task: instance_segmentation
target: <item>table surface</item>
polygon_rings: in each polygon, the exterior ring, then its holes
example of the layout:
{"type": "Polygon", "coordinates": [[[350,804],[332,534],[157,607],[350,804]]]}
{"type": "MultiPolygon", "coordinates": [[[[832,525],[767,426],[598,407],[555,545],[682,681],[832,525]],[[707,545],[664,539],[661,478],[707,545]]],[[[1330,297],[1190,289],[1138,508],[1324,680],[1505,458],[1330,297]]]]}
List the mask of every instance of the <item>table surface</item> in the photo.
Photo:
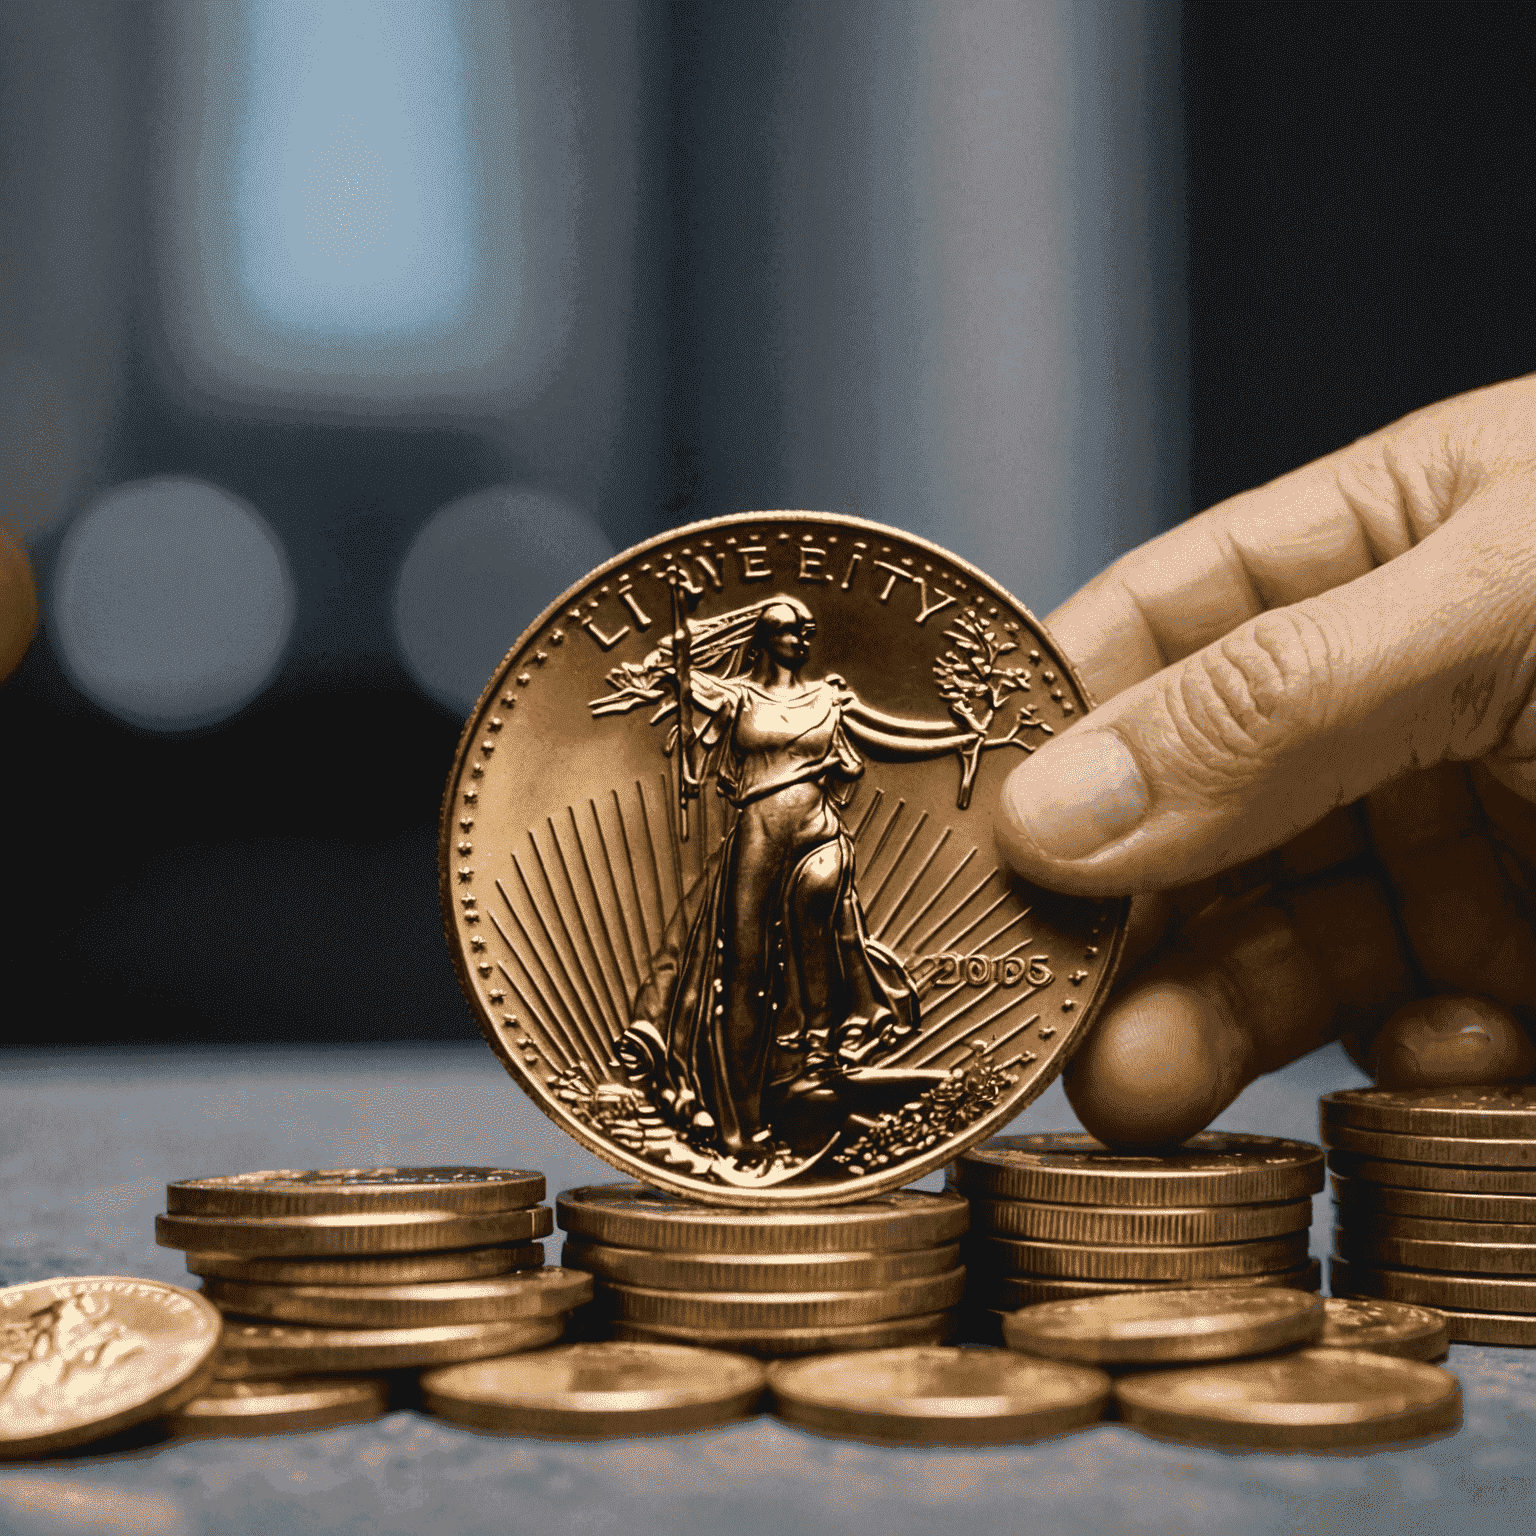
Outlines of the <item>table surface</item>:
{"type": "MultiPolygon", "coordinates": [[[[765,1417],[717,1430],[663,1438],[586,1444],[481,1436],[412,1411],[371,1423],[279,1438],[179,1441],[0,1467],[0,1531],[22,1536],[101,1532],[156,1536],[340,1533],[720,1533],[736,1536],[907,1536],[911,1533],[1158,1533],[1200,1529],[1232,1533],[1512,1533],[1536,1528],[1536,1351],[1453,1345],[1448,1364],[1462,1382],[1466,1410],[1460,1431],[1395,1449],[1315,1455],[1227,1452],[1152,1441],[1116,1423],[1021,1447],[903,1450],[819,1438],[765,1417]]],[[[242,1050],[63,1049],[0,1054],[0,1284],[67,1274],[117,1273],[188,1283],[179,1254],[154,1246],[153,1225],[168,1179],[273,1166],[488,1164],[541,1168],[552,1192],[617,1176],[556,1129],[520,1094],[484,1046],[464,1045],[242,1050]]],[[[1317,1095],[1363,1080],[1339,1050],[1331,1049],[1251,1087],[1217,1126],[1315,1140],[1317,1095]]],[[[1013,1128],[1046,1131],[1076,1125],[1056,1085],[1013,1128]]],[[[1327,1253],[1329,1213],[1318,1197],[1312,1251],[1327,1253]]]]}

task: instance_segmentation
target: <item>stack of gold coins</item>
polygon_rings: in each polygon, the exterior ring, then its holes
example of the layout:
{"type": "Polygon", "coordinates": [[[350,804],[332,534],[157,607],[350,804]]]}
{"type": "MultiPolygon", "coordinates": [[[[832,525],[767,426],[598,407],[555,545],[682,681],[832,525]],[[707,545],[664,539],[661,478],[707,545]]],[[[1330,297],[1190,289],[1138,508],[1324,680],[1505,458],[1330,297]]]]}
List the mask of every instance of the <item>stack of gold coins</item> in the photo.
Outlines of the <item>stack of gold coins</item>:
{"type": "Polygon", "coordinates": [[[224,1385],[179,1410],[177,1429],[207,1433],[310,1427],[381,1412],[387,1396],[381,1385],[363,1392],[355,1373],[395,1372],[534,1349],[560,1337],[568,1313],[591,1297],[590,1277],[544,1267],[541,1239],[553,1229],[541,1173],[487,1168],[281,1170],[180,1181],[167,1186],[168,1213],[157,1218],[157,1242],[186,1251],[188,1269],[203,1278],[203,1293],[228,1319],[214,1373],[224,1385]]]}
{"type": "Polygon", "coordinates": [[[949,1337],[966,1282],[957,1243],[967,1223],[966,1201],[954,1195],[906,1190],[843,1206],[793,1209],[735,1209],[704,1205],[631,1183],[571,1189],[557,1198],[557,1218],[567,1234],[561,1263],[597,1278],[590,1329],[600,1337],[709,1347],[769,1358],[939,1342],[949,1337]]]}
{"type": "Polygon", "coordinates": [[[1426,1305],[1445,1313],[1451,1341],[1536,1346],[1536,1087],[1531,1084],[1407,1090],[1360,1089],[1330,1093],[1321,1100],[1322,1137],[1327,1146],[1336,1211],[1331,1287],[1339,1295],[1377,1297],[1426,1305]]]}
{"type": "Polygon", "coordinates": [[[1214,1286],[1320,1288],[1319,1264],[1308,1257],[1311,1197],[1323,1184],[1323,1153],[1311,1144],[1254,1135],[1204,1132],[1166,1155],[1133,1155],[1113,1152],[1083,1132],[1001,1136],[970,1150],[951,1168],[950,1185],[971,1201],[965,1332],[974,1341],[996,1342],[1003,1314],[1032,1304],[1120,1292],[1214,1286]]]}

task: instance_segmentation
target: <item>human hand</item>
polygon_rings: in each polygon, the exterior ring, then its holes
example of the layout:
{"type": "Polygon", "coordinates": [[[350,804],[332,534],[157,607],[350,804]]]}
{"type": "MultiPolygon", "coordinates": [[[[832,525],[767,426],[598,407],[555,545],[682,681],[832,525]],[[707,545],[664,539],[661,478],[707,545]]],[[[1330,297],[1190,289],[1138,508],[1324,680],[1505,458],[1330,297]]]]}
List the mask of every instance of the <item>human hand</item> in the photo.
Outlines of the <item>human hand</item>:
{"type": "Polygon", "coordinates": [[[1004,782],[996,825],[1004,856],[1028,880],[1084,895],[1135,894],[1123,983],[1067,1073],[1068,1098],[1090,1132],[1126,1147],[1180,1142],[1204,1126],[1252,1080],[1338,1037],[1383,1084],[1401,1086],[1504,1081],[1530,1076],[1536,1057],[1528,1031],[1536,1019],[1536,375],[1442,402],[1256,490],[1234,497],[1120,559],[1045,621],[1102,707],[1028,757],[1004,782]]]}
{"type": "Polygon", "coordinates": [[[39,611],[37,593],[30,566],[25,553],[4,528],[0,528],[0,681],[9,675],[20,662],[37,627],[39,611]]]}

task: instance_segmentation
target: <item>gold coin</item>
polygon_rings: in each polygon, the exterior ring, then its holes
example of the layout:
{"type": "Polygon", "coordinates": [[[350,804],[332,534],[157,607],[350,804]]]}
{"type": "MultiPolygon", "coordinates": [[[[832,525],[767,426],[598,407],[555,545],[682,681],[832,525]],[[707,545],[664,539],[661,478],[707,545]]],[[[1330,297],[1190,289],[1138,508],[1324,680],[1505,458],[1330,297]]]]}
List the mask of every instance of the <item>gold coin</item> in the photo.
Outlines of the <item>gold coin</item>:
{"type": "Polygon", "coordinates": [[[604,1283],[597,1287],[597,1303],[604,1312],[628,1321],[682,1329],[729,1330],[793,1329],[852,1325],[939,1311],[958,1304],[965,1290],[965,1270],[955,1269],[941,1275],[891,1283],[872,1289],[798,1293],[692,1293],[604,1283]]]}
{"type": "Polygon", "coordinates": [[[1189,1246],[1258,1240],[1306,1230],[1313,1216],[1311,1199],[1253,1205],[1203,1206],[1169,1209],[1099,1207],[971,1197],[971,1232],[975,1234],[1077,1244],[1155,1246],[1189,1246]]]}
{"type": "Polygon", "coordinates": [[[1319,1103],[1323,1125],[1350,1126],[1365,1130],[1456,1138],[1536,1138],[1536,1084],[1515,1084],[1392,1090],[1373,1088],[1337,1091],[1324,1095],[1319,1103]]]}
{"type": "Polygon", "coordinates": [[[242,1281],[254,1284],[382,1286],[479,1279],[542,1267],[545,1252],[539,1243],[468,1250],[349,1259],[270,1259],[223,1253],[188,1252],[185,1259],[189,1272],[203,1277],[242,1281]]]}
{"type": "Polygon", "coordinates": [[[766,1373],[757,1361],[724,1352],[664,1344],[610,1341],[567,1345],[525,1356],[444,1367],[424,1374],[421,1381],[424,1406],[438,1415],[475,1428],[515,1434],[591,1438],[678,1433],[723,1423],[745,1416],[763,1394],[766,1373]]]}
{"type": "Polygon", "coordinates": [[[439,1212],[337,1214],[237,1219],[233,1218],[163,1215],[156,1217],[156,1241],[162,1247],[274,1257],[401,1253],[522,1243],[547,1236],[554,1228],[549,1207],[540,1207],[461,1217],[439,1212]]]}
{"type": "Polygon", "coordinates": [[[1113,1151],[1083,1132],[999,1136],[963,1154],[951,1172],[954,1186],[968,1195],[990,1198],[1113,1207],[1180,1207],[1294,1201],[1311,1195],[1323,1186],[1323,1153],[1311,1144],[1265,1136],[1205,1131],[1165,1155],[1127,1154],[1113,1151]]]}
{"type": "Polygon", "coordinates": [[[1451,1342],[1522,1347],[1536,1346],[1536,1315],[1525,1315],[1463,1310],[1442,1307],[1434,1309],[1444,1318],[1448,1337],[1451,1342]]]}
{"type": "Polygon", "coordinates": [[[1318,1338],[1324,1326],[1324,1301],[1314,1294],[1290,1290],[1230,1287],[1124,1293],[1037,1304],[1001,1316],[1001,1331],[1009,1347],[1030,1355],[1103,1364],[1141,1364],[1228,1359],[1298,1346],[1318,1338]]]}
{"type": "Polygon", "coordinates": [[[970,1214],[965,1199],[955,1194],[899,1190],[849,1205],[807,1210],[729,1209],[697,1203],[632,1183],[569,1189],[558,1196],[556,1208],[561,1228],[588,1241],[619,1247],[693,1253],[738,1254],[844,1253],[928,1247],[952,1242],[965,1232],[970,1214]]]}
{"type": "Polygon", "coordinates": [[[1357,1349],[1421,1360],[1434,1360],[1445,1354],[1449,1343],[1445,1315],[1429,1308],[1374,1298],[1328,1297],[1325,1302],[1326,1314],[1322,1333],[1315,1347],[1357,1349]]]}
{"type": "Polygon", "coordinates": [[[564,1328],[564,1317],[477,1323],[411,1328],[345,1329],[228,1321],[216,1364],[216,1374],[222,1381],[414,1368],[534,1350],[559,1338],[564,1328]]]}
{"type": "Polygon", "coordinates": [[[1094,1246],[975,1237],[966,1244],[967,1262],[976,1270],[988,1273],[1103,1281],[1126,1280],[1192,1284],[1204,1280],[1262,1274],[1301,1266],[1307,1261],[1310,1233],[1303,1231],[1284,1237],[1259,1241],[1194,1247],[1094,1246]]]}
{"type": "Polygon", "coordinates": [[[1487,1245],[1529,1249],[1531,1258],[1536,1261],[1536,1226],[1519,1226],[1497,1222],[1479,1222],[1455,1220],[1432,1220],[1384,1213],[1368,1205],[1360,1206],[1352,1203],[1338,1209],[1336,1220],[1340,1229],[1348,1232],[1353,1239],[1382,1238],[1457,1244],[1487,1245]]]}
{"type": "Polygon", "coordinates": [[[535,1206],[545,1198],[544,1175],[532,1171],[463,1167],[276,1170],[175,1181],[167,1186],[167,1209],[170,1214],[236,1217],[432,1211],[463,1215],[477,1215],[535,1206]]]}
{"type": "Polygon", "coordinates": [[[606,1281],[661,1289],[700,1292],[794,1292],[848,1290],[878,1287],[889,1283],[942,1274],[961,1265],[959,1244],[885,1252],[765,1255],[672,1253],[566,1241],[561,1262],[567,1267],[586,1271],[606,1281]]]}
{"type": "Polygon", "coordinates": [[[615,1319],[609,1326],[615,1338],[630,1341],[687,1344],[768,1358],[783,1358],[840,1351],[874,1349],[945,1342],[954,1332],[954,1315],[947,1311],[852,1325],[797,1328],[727,1329],[685,1328],[615,1319]]]}
{"type": "Polygon", "coordinates": [[[204,1294],[224,1312],[264,1319],[312,1323],[333,1327],[409,1327],[547,1317],[565,1313],[592,1298],[592,1277],[588,1274],[551,1266],[519,1275],[480,1280],[395,1286],[269,1286],[214,1279],[206,1283],[204,1294]]]}
{"type": "Polygon", "coordinates": [[[1342,1257],[1370,1268],[1382,1267],[1442,1271],[1460,1275],[1525,1276],[1536,1302],[1536,1248],[1478,1243],[1431,1242],[1382,1236],[1372,1233],[1358,1234],[1349,1229],[1334,1229],[1335,1250],[1342,1257]]]}
{"type": "Polygon", "coordinates": [[[1324,1140],[1329,1147],[1369,1158],[1441,1166],[1490,1166],[1536,1171],[1536,1138],[1477,1138],[1406,1134],[1360,1129],[1350,1125],[1326,1123],[1323,1128],[1324,1140]]]}
{"type": "Polygon", "coordinates": [[[304,1432],[382,1416],[388,1409],[388,1385],[386,1381],[350,1378],[304,1377],[270,1381],[211,1381],[200,1394],[169,1417],[167,1427],[177,1435],[228,1435],[245,1436],[304,1432]]]}
{"type": "Polygon", "coordinates": [[[1493,1276],[1427,1272],[1376,1265],[1336,1253],[1330,1260],[1330,1288],[1337,1295],[1374,1296],[1432,1307],[1449,1313],[1449,1309],[1536,1316],[1536,1281],[1493,1276]]]}
{"type": "Polygon", "coordinates": [[[1459,1425],[1462,1399],[1456,1378],[1440,1367],[1376,1353],[1338,1349],[1306,1349],[1289,1354],[1195,1368],[1128,1375],[1114,1382],[1114,1394],[1122,1420],[1141,1430],[1181,1440],[1272,1449],[1328,1449],[1414,1438],[1459,1425]]]}
{"type": "MultiPolygon", "coordinates": [[[[969,1294],[978,1304],[1007,1311],[1047,1301],[1058,1301],[1119,1293],[1183,1289],[1189,1288],[1187,1282],[1104,1282],[980,1274],[972,1271],[969,1294]]],[[[1266,1274],[1204,1282],[1201,1287],[1275,1287],[1317,1292],[1321,1283],[1321,1265],[1313,1258],[1305,1266],[1266,1274]]]]}
{"type": "Polygon", "coordinates": [[[1431,1192],[1512,1196],[1536,1196],[1536,1169],[1500,1166],[1461,1166],[1439,1165],[1427,1162],[1395,1161],[1385,1157],[1368,1157],[1346,1151],[1337,1150],[1328,1152],[1328,1166],[1331,1171],[1362,1183],[1431,1192]]]}
{"type": "Polygon", "coordinates": [[[1101,1371],[1080,1365],[1027,1358],[1007,1350],[917,1346],[776,1362],[767,1369],[778,1417],[820,1433],[901,1444],[1001,1444],[1056,1434],[1099,1420],[1110,1397],[1110,1379],[1101,1371]]]}
{"type": "Polygon", "coordinates": [[[93,1441],[171,1411],[198,1394],[211,1377],[222,1326],[220,1315],[200,1295],[154,1280],[107,1276],[53,1278],[0,1288],[0,1459],[32,1458],[93,1441]]]}
{"type": "Polygon", "coordinates": [[[1375,1216],[1518,1226],[1536,1228],[1536,1196],[1466,1193],[1408,1188],[1368,1182],[1336,1173],[1331,1175],[1332,1196],[1339,1211],[1355,1216],[1375,1216]]]}

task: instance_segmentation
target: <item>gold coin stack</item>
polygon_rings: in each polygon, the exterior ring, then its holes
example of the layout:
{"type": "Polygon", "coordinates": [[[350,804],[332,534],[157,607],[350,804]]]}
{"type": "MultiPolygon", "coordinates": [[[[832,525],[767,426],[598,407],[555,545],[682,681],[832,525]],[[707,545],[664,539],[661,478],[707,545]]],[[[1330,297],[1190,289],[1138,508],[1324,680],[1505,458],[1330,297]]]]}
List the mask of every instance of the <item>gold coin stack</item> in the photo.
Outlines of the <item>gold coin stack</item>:
{"type": "Polygon", "coordinates": [[[956,1195],[901,1191],[845,1206],[794,1209],[729,1209],[688,1201],[634,1183],[566,1190],[557,1200],[557,1219],[567,1234],[561,1263],[595,1276],[596,1291],[586,1329],[598,1338],[700,1346],[771,1358],[940,1342],[950,1335],[965,1281],[957,1243],[967,1223],[966,1203],[956,1195]]]}
{"type": "Polygon", "coordinates": [[[1383,1298],[1426,1305],[1444,1313],[1452,1341],[1525,1346],[1536,1345],[1536,1085],[1502,1085],[1462,1088],[1407,1090],[1362,1089],[1330,1093],[1321,1100],[1322,1138],[1326,1144],[1336,1210],[1330,1289],[1339,1295],[1383,1298]]]}
{"type": "Polygon", "coordinates": [[[387,1396],[382,1380],[361,1391],[360,1373],[393,1373],[535,1349],[560,1337],[569,1311],[590,1299],[591,1277],[543,1267],[542,1238],[553,1230],[541,1173],[485,1168],[262,1170],[258,1173],[172,1182],[167,1189],[168,1212],[157,1218],[157,1243],[186,1251],[188,1270],[203,1278],[202,1293],[226,1318],[213,1391],[182,1409],[175,1427],[186,1432],[258,1432],[272,1427],[305,1428],[383,1412],[387,1396]]]}
{"type": "Polygon", "coordinates": [[[951,1169],[950,1187],[970,1199],[972,1220],[965,1250],[969,1277],[965,1335],[977,1342],[997,1342],[1003,1313],[1039,1303],[1126,1292],[1195,1287],[1281,1287],[1317,1291],[1321,1267],[1308,1257],[1311,1195],[1323,1186],[1323,1153],[1311,1144],[1260,1136],[1205,1131],[1167,1155],[1130,1155],[1112,1151],[1082,1132],[995,1137],[963,1155],[951,1169]]]}

